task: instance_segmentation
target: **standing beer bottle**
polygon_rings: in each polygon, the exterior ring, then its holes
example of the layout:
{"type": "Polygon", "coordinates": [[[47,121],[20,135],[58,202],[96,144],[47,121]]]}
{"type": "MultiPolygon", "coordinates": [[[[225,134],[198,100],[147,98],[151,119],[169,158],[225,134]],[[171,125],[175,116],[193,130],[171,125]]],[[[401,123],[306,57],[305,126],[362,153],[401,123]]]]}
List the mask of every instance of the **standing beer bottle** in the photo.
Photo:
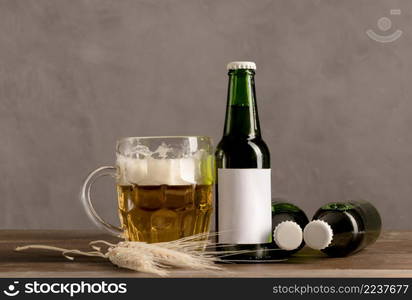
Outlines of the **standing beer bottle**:
{"type": "Polygon", "coordinates": [[[256,101],[254,77],[256,66],[254,62],[232,62],[227,65],[229,78],[227,105],[223,137],[219,143],[216,150],[217,181],[216,190],[216,229],[218,233],[218,243],[223,244],[219,249],[230,251],[242,250],[243,254],[225,256],[226,259],[243,261],[254,260],[263,260],[270,259],[271,223],[271,175],[269,150],[262,138],[256,101]]]}
{"type": "Polygon", "coordinates": [[[330,203],[322,206],[315,214],[312,221],[304,228],[304,239],[307,245],[314,249],[320,250],[330,256],[339,257],[350,255],[359,251],[376,241],[381,231],[381,219],[377,210],[371,203],[360,200],[361,201],[338,202],[330,203]]]}

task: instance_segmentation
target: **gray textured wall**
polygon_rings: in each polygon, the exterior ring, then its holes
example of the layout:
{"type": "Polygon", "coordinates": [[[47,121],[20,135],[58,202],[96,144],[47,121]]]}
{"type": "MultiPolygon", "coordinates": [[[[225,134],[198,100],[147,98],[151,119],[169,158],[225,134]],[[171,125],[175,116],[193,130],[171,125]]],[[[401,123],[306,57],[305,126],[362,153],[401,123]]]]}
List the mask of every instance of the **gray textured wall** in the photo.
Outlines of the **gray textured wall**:
{"type": "MultiPolygon", "coordinates": [[[[95,0],[59,1],[0,0],[0,202],[0,228],[76,228],[93,227],[84,213],[78,199],[79,187],[84,176],[95,167],[114,162],[114,142],[121,136],[210,134],[217,142],[222,133],[227,83],[225,64],[232,60],[255,60],[258,66],[257,79],[258,102],[264,137],[271,149],[273,174],[273,195],[286,197],[301,205],[311,214],[321,203],[359,197],[371,200],[382,212],[386,229],[412,229],[412,195],[412,79],[411,1],[307,0],[209,1],[193,0],[99,1],[95,0]],[[394,24],[388,34],[399,28],[404,33],[396,42],[384,44],[373,41],[366,36],[365,30],[371,28],[378,32],[377,21],[382,16],[390,17],[394,24]],[[402,9],[401,16],[390,16],[388,11],[393,8],[402,9]]],[[[115,220],[115,196],[112,183],[108,178],[99,184],[98,209],[111,220],[115,220]]]]}

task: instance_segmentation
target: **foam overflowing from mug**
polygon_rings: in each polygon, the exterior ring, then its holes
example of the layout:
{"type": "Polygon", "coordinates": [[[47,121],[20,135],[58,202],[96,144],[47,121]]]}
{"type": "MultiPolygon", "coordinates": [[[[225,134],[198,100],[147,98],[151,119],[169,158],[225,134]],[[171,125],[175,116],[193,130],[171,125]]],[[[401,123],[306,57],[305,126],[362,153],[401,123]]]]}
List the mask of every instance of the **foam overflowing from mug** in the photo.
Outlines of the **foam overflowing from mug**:
{"type": "Polygon", "coordinates": [[[156,151],[152,152],[145,146],[140,146],[129,150],[126,154],[117,154],[118,180],[118,184],[123,185],[135,184],[140,185],[191,185],[197,183],[197,179],[201,178],[200,169],[202,159],[204,159],[204,151],[200,150],[190,155],[186,154],[181,158],[167,158],[168,154],[172,149],[163,143],[156,151]]]}

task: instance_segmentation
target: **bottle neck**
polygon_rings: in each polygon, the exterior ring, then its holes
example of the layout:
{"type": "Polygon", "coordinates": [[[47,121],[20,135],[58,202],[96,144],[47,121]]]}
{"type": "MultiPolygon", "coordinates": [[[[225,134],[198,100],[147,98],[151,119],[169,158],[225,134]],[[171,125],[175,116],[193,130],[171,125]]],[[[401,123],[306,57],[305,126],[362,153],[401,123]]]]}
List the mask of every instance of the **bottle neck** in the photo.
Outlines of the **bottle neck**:
{"type": "Polygon", "coordinates": [[[228,96],[226,114],[224,132],[224,136],[247,138],[247,139],[260,138],[261,136],[259,121],[256,102],[254,76],[254,70],[240,69],[238,70],[229,70],[229,77],[228,96]]]}
{"type": "Polygon", "coordinates": [[[350,245],[358,236],[360,230],[358,221],[354,217],[353,215],[347,212],[328,212],[319,218],[319,220],[322,220],[329,224],[333,232],[333,238],[331,243],[328,247],[341,248],[345,248],[350,247],[350,245]]]}

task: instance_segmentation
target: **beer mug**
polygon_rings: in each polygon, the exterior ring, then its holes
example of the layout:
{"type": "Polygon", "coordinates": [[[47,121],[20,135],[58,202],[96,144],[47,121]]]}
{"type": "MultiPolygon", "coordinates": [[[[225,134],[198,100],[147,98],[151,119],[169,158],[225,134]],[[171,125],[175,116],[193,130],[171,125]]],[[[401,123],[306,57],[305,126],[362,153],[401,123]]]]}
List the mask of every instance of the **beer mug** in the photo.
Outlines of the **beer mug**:
{"type": "Polygon", "coordinates": [[[210,138],[201,136],[180,137],[129,137],[118,140],[116,148],[116,166],[103,166],[90,173],[83,184],[81,192],[81,200],[90,219],[98,226],[117,236],[123,236],[126,240],[148,242],[148,243],[169,241],[192,235],[209,231],[212,208],[212,193],[214,178],[214,157],[210,138]],[[92,185],[96,179],[102,176],[114,176],[116,180],[119,213],[121,228],[108,223],[97,214],[92,204],[90,194],[92,185]]]}

